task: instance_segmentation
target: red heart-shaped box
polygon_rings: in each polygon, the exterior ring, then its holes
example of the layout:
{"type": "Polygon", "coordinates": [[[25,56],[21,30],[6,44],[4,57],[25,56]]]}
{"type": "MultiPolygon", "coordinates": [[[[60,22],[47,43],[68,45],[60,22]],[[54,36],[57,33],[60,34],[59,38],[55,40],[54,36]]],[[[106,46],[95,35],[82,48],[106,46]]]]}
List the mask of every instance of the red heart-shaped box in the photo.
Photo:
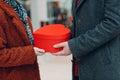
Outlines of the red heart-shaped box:
{"type": "Polygon", "coordinates": [[[39,48],[43,49],[47,52],[51,52],[52,53],[57,52],[63,49],[61,48],[54,48],[53,45],[59,43],[64,42],[68,40],[69,40],[70,36],[70,29],[66,28],[64,25],[60,24],[52,24],[44,26],[43,27],[37,30],[33,33],[34,39],[34,46],[38,47],[39,48]]]}

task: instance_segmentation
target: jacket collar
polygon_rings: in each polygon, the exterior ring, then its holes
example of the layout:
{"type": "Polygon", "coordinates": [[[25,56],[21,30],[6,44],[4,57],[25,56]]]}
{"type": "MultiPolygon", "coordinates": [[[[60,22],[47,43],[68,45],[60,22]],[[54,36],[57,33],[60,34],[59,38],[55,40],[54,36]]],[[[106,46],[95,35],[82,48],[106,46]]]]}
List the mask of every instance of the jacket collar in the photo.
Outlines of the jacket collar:
{"type": "Polygon", "coordinates": [[[5,2],[3,1],[5,0],[0,0],[0,6],[8,15],[12,17],[19,18],[18,16],[14,10],[10,5],[5,2]]]}
{"type": "Polygon", "coordinates": [[[29,42],[29,39],[27,35],[26,31],[24,27],[20,27],[25,25],[22,23],[24,22],[22,22],[17,14],[11,6],[5,2],[3,1],[5,0],[0,0],[0,6],[7,14],[9,16],[12,18],[12,21],[18,31],[21,35],[21,37],[22,37],[24,42],[27,43],[29,42]]]}
{"type": "Polygon", "coordinates": [[[78,0],[73,0],[73,7],[76,13],[81,6],[85,0],[80,0],[80,1],[77,8],[76,7],[76,1],[78,0]]]}
{"type": "Polygon", "coordinates": [[[77,11],[85,0],[80,0],[80,1],[76,10],[77,11]]]}
{"type": "Polygon", "coordinates": [[[80,0],[80,1],[77,8],[76,7],[76,0],[73,0],[72,5],[72,12],[73,16],[76,15],[77,12],[82,5],[85,0],[80,0]]]}

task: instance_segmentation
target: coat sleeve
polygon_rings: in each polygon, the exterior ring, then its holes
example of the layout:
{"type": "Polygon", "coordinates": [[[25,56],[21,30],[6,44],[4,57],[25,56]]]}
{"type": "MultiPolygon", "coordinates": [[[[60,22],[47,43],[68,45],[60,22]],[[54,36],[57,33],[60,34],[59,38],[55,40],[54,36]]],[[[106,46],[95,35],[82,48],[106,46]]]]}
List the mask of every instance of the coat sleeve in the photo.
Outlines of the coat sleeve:
{"type": "Polygon", "coordinates": [[[34,64],[36,60],[36,56],[33,49],[33,46],[30,45],[21,47],[17,47],[7,48],[6,46],[7,42],[5,36],[5,34],[1,26],[0,27],[0,67],[9,67],[18,66],[30,64],[34,64]]]}
{"type": "Polygon", "coordinates": [[[94,29],[90,30],[88,30],[85,34],[79,35],[80,36],[74,39],[71,39],[68,43],[74,57],[78,58],[76,59],[81,59],[83,56],[88,54],[92,51],[93,51],[97,48],[101,46],[114,38],[119,35],[120,35],[120,4],[119,0],[105,0],[104,17],[104,19],[99,23],[101,24],[97,24],[94,29]]]}

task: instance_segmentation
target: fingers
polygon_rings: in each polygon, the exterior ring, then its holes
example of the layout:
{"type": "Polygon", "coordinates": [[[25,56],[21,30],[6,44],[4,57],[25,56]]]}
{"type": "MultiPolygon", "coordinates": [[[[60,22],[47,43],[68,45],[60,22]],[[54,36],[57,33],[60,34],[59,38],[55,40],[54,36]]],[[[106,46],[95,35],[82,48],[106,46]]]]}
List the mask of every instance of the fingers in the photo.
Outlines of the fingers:
{"type": "Polygon", "coordinates": [[[45,50],[43,49],[39,49],[41,48],[34,47],[35,54],[38,56],[40,56],[44,54],[45,52],[45,50]]]}
{"type": "Polygon", "coordinates": [[[38,52],[43,53],[45,53],[45,50],[43,49],[39,49],[38,52]]]}
{"type": "Polygon", "coordinates": [[[69,53],[65,53],[63,50],[56,53],[53,53],[53,55],[58,56],[67,56],[71,54],[69,53]]]}
{"type": "Polygon", "coordinates": [[[35,50],[39,52],[44,53],[46,51],[43,49],[39,49],[41,48],[34,47],[35,50]]]}
{"type": "Polygon", "coordinates": [[[39,49],[38,51],[38,55],[42,56],[45,52],[45,50],[43,49],[39,49]]]}
{"type": "Polygon", "coordinates": [[[53,53],[53,55],[57,56],[61,56],[62,52],[63,51],[60,51],[56,53],[53,53]]]}
{"type": "Polygon", "coordinates": [[[57,48],[64,47],[65,46],[65,42],[57,44],[56,44],[52,47],[57,48]]]}
{"type": "Polygon", "coordinates": [[[63,50],[59,51],[60,52],[53,53],[53,55],[58,56],[67,56],[71,54],[70,50],[69,49],[68,42],[64,42],[62,43],[61,43],[54,45],[54,48],[58,48],[63,47],[63,50]]]}

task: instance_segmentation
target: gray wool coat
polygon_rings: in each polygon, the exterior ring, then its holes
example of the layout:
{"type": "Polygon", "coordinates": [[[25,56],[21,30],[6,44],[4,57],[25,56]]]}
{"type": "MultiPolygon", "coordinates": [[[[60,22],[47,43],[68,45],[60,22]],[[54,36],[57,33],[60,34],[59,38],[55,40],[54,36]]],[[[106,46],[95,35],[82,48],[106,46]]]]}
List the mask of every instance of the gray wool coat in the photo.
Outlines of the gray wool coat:
{"type": "Polygon", "coordinates": [[[68,45],[69,45],[71,52],[72,50],[72,54],[77,60],[78,58],[79,72],[79,80],[120,80],[120,0],[80,0],[80,2],[78,8],[75,7],[75,1],[77,0],[73,0],[72,7],[73,21],[73,25],[71,28],[72,33],[73,37],[72,39],[68,41],[68,45]]]}

